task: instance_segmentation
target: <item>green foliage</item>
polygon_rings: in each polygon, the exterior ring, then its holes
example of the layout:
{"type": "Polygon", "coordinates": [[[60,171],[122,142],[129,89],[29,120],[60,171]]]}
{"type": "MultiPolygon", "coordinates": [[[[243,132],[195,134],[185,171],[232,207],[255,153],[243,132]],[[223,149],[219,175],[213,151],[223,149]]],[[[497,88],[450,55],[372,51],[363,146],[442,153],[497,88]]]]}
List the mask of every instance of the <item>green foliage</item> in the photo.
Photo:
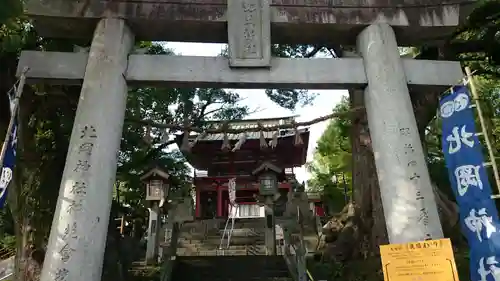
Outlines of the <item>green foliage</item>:
{"type": "Polygon", "coordinates": [[[2,25],[13,18],[22,13],[22,2],[18,0],[0,0],[0,26],[2,25]]]}
{"type": "Polygon", "coordinates": [[[500,92],[500,78],[496,79],[480,78],[476,80],[478,83],[478,91],[480,95],[480,101],[482,110],[485,117],[486,124],[487,130],[492,137],[492,144],[494,148],[495,155],[498,157],[497,151],[498,153],[500,150],[500,98],[499,100],[500,92]]]}
{"type": "MultiPolygon", "coordinates": [[[[266,93],[270,100],[284,108],[293,110],[298,106],[310,105],[316,96],[317,95],[306,90],[300,89],[266,89],[266,93]]],[[[303,45],[291,45],[285,44],[281,45],[273,44],[271,50],[272,54],[277,57],[298,58],[310,58],[320,54],[331,56],[335,54],[329,51],[329,49],[321,46],[303,45]]]]}
{"type": "MultiPolygon", "coordinates": [[[[146,212],[144,204],[145,192],[139,180],[139,176],[155,166],[163,167],[170,175],[173,189],[186,186],[189,173],[185,160],[179,150],[167,151],[167,146],[174,143],[174,135],[182,132],[153,128],[148,132],[143,124],[133,121],[146,120],[161,124],[182,124],[184,118],[188,118],[198,126],[203,126],[205,121],[216,119],[239,119],[248,114],[249,108],[245,106],[238,106],[237,102],[241,99],[237,93],[216,89],[192,89],[134,88],[129,90],[126,121],[119,158],[118,176],[120,193],[120,201],[128,205],[134,206],[134,212],[138,212],[140,207],[144,216],[146,212]]],[[[159,45],[153,44],[151,48],[158,48],[159,45]]]]}
{"type": "MultiPolygon", "coordinates": [[[[295,110],[297,106],[301,106],[310,105],[316,96],[315,94],[303,89],[266,89],[265,92],[271,101],[284,108],[291,110],[295,110]]],[[[320,47],[314,47],[310,45],[283,45],[273,44],[271,47],[271,54],[276,57],[297,58],[308,58],[313,57],[320,53],[326,53],[326,48],[320,47]]],[[[221,54],[222,56],[228,57],[228,48],[226,47],[221,54]]]]}
{"type": "Polygon", "coordinates": [[[376,257],[371,257],[367,259],[357,260],[352,260],[348,263],[343,263],[334,261],[326,263],[318,262],[308,262],[308,268],[315,280],[340,281],[384,281],[383,276],[380,258],[376,257]]]}
{"type": "Polygon", "coordinates": [[[15,249],[15,241],[14,224],[12,220],[12,215],[10,214],[10,210],[7,208],[2,208],[4,209],[0,209],[0,249],[7,249],[11,250],[15,249]]]}
{"type": "Polygon", "coordinates": [[[11,250],[15,250],[16,240],[16,239],[15,235],[5,235],[7,236],[3,236],[0,241],[0,248],[5,249],[11,250]]]}
{"type": "Polygon", "coordinates": [[[457,29],[456,35],[450,43],[451,50],[458,56],[460,60],[469,65],[474,69],[478,71],[477,74],[486,75],[498,78],[500,77],[500,36],[497,35],[500,28],[500,2],[495,0],[481,0],[469,17],[467,23],[458,30],[457,29]]]}
{"type": "MultiPolygon", "coordinates": [[[[323,134],[318,140],[313,162],[308,164],[308,169],[312,174],[312,178],[308,183],[311,190],[323,192],[325,198],[330,212],[336,212],[342,210],[345,204],[344,188],[344,184],[347,185],[348,197],[352,192],[351,181],[352,176],[351,169],[352,154],[350,138],[350,131],[351,123],[349,119],[341,118],[331,120],[323,134]],[[337,181],[333,183],[332,178],[335,174],[337,181]]],[[[349,100],[344,96],[340,103],[332,110],[337,113],[347,112],[350,109],[349,100]]]]}
{"type": "MultiPolygon", "coordinates": [[[[380,257],[370,257],[366,259],[352,260],[348,263],[332,262],[325,263],[316,261],[308,261],[308,269],[316,281],[320,280],[335,281],[384,281],[380,257]]],[[[469,252],[467,248],[454,249],[454,255],[459,277],[459,280],[470,280],[469,267],[469,252]]]]}

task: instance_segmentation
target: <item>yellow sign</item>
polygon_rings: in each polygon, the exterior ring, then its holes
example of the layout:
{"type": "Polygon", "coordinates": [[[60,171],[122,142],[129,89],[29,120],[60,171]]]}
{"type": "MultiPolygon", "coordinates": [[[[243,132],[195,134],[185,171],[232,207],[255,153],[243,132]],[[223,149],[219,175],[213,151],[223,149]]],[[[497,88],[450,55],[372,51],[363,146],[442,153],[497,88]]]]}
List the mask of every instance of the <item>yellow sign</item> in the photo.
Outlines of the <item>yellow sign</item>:
{"type": "Polygon", "coordinates": [[[459,281],[450,239],[441,239],[439,240],[431,240],[419,242],[414,242],[406,244],[393,244],[380,246],[381,256],[385,281],[459,281]]]}

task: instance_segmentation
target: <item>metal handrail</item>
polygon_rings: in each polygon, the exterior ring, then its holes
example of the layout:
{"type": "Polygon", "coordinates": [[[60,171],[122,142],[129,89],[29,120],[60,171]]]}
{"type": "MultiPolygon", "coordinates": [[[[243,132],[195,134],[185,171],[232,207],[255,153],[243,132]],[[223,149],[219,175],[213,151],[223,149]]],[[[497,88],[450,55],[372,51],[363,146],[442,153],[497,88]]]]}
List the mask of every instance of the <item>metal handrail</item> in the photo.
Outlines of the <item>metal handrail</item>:
{"type": "MultiPolygon", "coordinates": [[[[315,280],[309,270],[306,267],[306,272],[308,276],[308,279],[311,281],[315,281],[315,280]]],[[[291,248],[292,250],[293,248],[293,252],[296,253],[296,247],[292,244],[287,244],[289,245],[284,245],[285,247],[287,246],[291,248]]],[[[283,255],[286,256],[287,251],[282,251],[284,252],[283,255]]],[[[295,259],[295,264],[296,262],[297,263],[296,259],[297,259],[296,257],[295,259]]],[[[297,257],[295,256],[297,255],[292,255],[290,256],[293,256],[297,257]]],[[[294,265],[296,268],[296,264],[294,265]]],[[[290,252],[291,254],[291,251],[290,252]]]]}
{"type": "Polygon", "coordinates": [[[15,260],[14,262],[15,256],[15,252],[11,250],[9,251],[6,252],[8,253],[4,253],[2,257],[9,256],[6,258],[2,258],[2,263],[5,263],[5,269],[2,273],[2,275],[5,274],[4,276],[0,277],[0,281],[3,280],[5,280],[13,275],[14,271],[14,266],[15,260]]]}
{"type": "Polygon", "coordinates": [[[310,272],[306,267],[306,272],[309,278],[309,280],[314,281],[315,281],[310,272]]]}
{"type": "Polygon", "coordinates": [[[9,273],[9,274],[1,278],[0,277],[0,281],[5,280],[10,277],[13,276],[13,273],[9,273]]]}
{"type": "MultiPolygon", "coordinates": [[[[289,263],[290,270],[295,280],[299,280],[297,270],[299,262],[297,254],[297,247],[293,244],[288,242],[289,237],[285,235],[284,243],[283,248],[283,255],[288,265],[289,263]]],[[[302,215],[299,207],[297,207],[297,223],[302,226],[303,220],[303,215],[302,215]]],[[[305,268],[308,280],[315,281],[307,267],[305,268]]],[[[301,228],[301,239],[300,243],[303,248],[303,233],[301,228]]],[[[304,250],[307,251],[304,246],[304,250]]],[[[307,253],[303,253],[304,255],[307,253]]]]}
{"type": "Polygon", "coordinates": [[[230,248],[229,247],[232,234],[234,227],[235,217],[237,216],[238,212],[238,208],[237,204],[236,206],[231,205],[230,212],[230,214],[226,222],[223,234],[220,241],[219,250],[222,250],[230,248]],[[225,248],[223,248],[223,246],[224,238],[227,236],[227,243],[225,248]],[[230,220],[231,220],[231,227],[229,231],[228,230],[227,228],[230,220]],[[233,207],[235,211],[234,214],[233,216],[233,207]]]}

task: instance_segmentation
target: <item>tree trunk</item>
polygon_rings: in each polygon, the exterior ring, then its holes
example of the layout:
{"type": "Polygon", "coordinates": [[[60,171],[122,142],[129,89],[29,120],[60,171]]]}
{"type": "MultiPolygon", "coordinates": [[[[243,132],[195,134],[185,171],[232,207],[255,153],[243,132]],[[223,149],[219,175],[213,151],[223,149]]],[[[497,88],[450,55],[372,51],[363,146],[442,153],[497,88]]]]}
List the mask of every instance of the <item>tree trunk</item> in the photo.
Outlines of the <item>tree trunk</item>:
{"type": "MultiPolygon", "coordinates": [[[[365,258],[378,254],[378,247],[382,244],[388,244],[387,235],[383,210],[378,184],[378,180],[376,170],[369,133],[366,112],[363,110],[354,114],[351,120],[352,173],[353,177],[352,181],[353,191],[352,201],[349,205],[343,212],[347,212],[347,218],[340,218],[341,224],[341,231],[334,243],[328,244],[326,253],[326,257],[338,261],[359,258],[365,258]]],[[[363,90],[349,90],[351,107],[364,106],[363,90]]]]}
{"type": "Polygon", "coordinates": [[[34,184],[34,173],[27,169],[21,173],[17,173],[9,188],[8,199],[9,205],[15,224],[16,246],[16,253],[14,275],[14,280],[19,281],[38,281],[43,262],[44,252],[42,245],[36,245],[33,241],[33,214],[27,203],[29,196],[23,192],[23,187],[28,189],[34,184]]]}
{"type": "Polygon", "coordinates": [[[15,267],[14,276],[14,280],[21,281],[38,281],[39,279],[43,261],[44,254],[43,250],[38,249],[31,241],[31,229],[29,219],[25,217],[22,224],[16,227],[16,232],[23,231],[20,233],[16,233],[16,250],[15,267]]]}
{"type": "MultiPolygon", "coordinates": [[[[53,151],[47,150],[43,147],[35,136],[39,127],[29,123],[36,119],[37,110],[49,109],[44,112],[61,112],[53,108],[42,108],[48,104],[39,101],[30,87],[25,87],[20,103],[19,112],[17,153],[16,166],[13,179],[9,186],[8,193],[8,205],[15,223],[16,246],[17,250],[15,262],[14,278],[18,281],[38,281],[43,262],[46,237],[49,231],[46,226],[47,221],[51,221],[57,195],[51,188],[42,188],[48,179],[57,180],[57,176],[62,172],[62,167],[57,167],[58,162],[65,158],[64,151],[51,158],[53,151]],[[42,235],[43,239],[36,239],[42,235]]],[[[54,135],[58,135],[59,131],[53,130],[54,135]]],[[[52,188],[58,190],[57,185],[52,188]]]]}
{"type": "MultiPolygon", "coordinates": [[[[352,167],[353,179],[353,200],[359,210],[365,232],[365,243],[364,256],[378,254],[380,245],[388,243],[388,239],[385,220],[379,187],[377,174],[369,131],[367,116],[365,110],[361,110],[357,115],[353,117],[351,132],[352,153],[353,159],[352,167]]],[[[349,90],[351,107],[355,107],[364,106],[364,90],[349,90]]]]}

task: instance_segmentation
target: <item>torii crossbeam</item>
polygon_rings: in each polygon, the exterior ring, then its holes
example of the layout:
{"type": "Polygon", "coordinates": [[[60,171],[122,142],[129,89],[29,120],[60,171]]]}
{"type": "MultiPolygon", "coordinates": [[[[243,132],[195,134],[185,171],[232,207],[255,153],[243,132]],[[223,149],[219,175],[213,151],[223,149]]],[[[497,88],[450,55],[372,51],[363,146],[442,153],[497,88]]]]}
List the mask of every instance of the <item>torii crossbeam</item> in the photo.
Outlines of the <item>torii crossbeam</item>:
{"type": "MultiPolygon", "coordinates": [[[[263,68],[249,69],[237,69],[231,68],[228,59],[221,57],[196,57],[153,55],[130,55],[125,75],[128,85],[139,85],[171,87],[259,88],[274,88],[278,87],[304,89],[341,89],[360,88],[366,86],[368,82],[365,71],[362,58],[344,58],[336,59],[324,58],[302,59],[272,58],[270,69],[263,68]]],[[[27,74],[28,82],[36,82],[72,84],[82,84],[89,55],[85,53],[75,53],[23,51],[18,64],[18,76],[26,66],[30,68],[27,74]]],[[[456,83],[462,78],[460,62],[424,60],[402,59],[407,84],[415,88],[423,90],[443,90],[456,83]]]]}

